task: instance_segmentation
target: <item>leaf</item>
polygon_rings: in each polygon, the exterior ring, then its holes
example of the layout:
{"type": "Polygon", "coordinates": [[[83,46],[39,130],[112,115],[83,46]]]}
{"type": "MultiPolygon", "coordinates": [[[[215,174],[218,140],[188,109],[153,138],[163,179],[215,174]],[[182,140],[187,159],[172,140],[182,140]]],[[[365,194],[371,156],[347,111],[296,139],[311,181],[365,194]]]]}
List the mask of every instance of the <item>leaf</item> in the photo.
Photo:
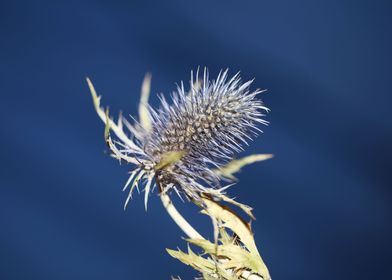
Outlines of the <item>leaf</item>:
{"type": "Polygon", "coordinates": [[[234,238],[231,237],[226,230],[225,230],[222,226],[219,230],[220,237],[219,242],[220,240],[223,245],[232,244],[234,243],[234,238]]]}
{"type": "Polygon", "coordinates": [[[143,154],[144,153],[141,148],[136,145],[131,139],[129,139],[123,130],[122,125],[122,123],[117,124],[108,116],[107,115],[104,110],[100,105],[101,96],[98,96],[94,87],[90,79],[86,78],[91,94],[93,101],[94,107],[97,113],[100,118],[105,124],[105,125],[109,125],[110,128],[123,143],[135,153],[143,154]]]}
{"type": "Polygon", "coordinates": [[[185,155],[185,151],[171,151],[162,155],[162,157],[159,163],[158,162],[154,168],[156,170],[164,169],[173,164],[179,160],[185,155]]]}
{"type": "Polygon", "coordinates": [[[179,260],[185,264],[192,266],[195,269],[201,272],[203,272],[210,273],[214,271],[215,267],[215,265],[212,260],[208,260],[202,257],[197,255],[188,247],[188,253],[183,252],[180,250],[176,250],[166,249],[170,256],[179,260]]]}
{"type": "Polygon", "coordinates": [[[144,78],[141,90],[141,97],[139,105],[139,119],[140,123],[145,130],[147,131],[151,131],[152,127],[151,119],[150,114],[148,110],[148,101],[150,93],[151,85],[151,74],[147,73],[144,78]]]}
{"type": "Polygon", "coordinates": [[[271,154],[255,154],[239,159],[230,161],[228,164],[218,169],[213,170],[220,176],[228,178],[232,180],[236,180],[236,178],[233,174],[238,172],[242,169],[241,168],[245,166],[259,161],[263,161],[271,158],[274,156],[271,154]]]}
{"type": "Polygon", "coordinates": [[[210,242],[206,240],[187,240],[192,244],[196,245],[204,249],[208,254],[215,255],[229,259],[228,261],[222,263],[222,267],[225,269],[230,269],[232,268],[237,270],[240,269],[249,269],[253,271],[259,271],[259,263],[258,259],[253,254],[237,245],[231,244],[223,245],[219,245],[217,249],[215,245],[210,242]]]}
{"type": "Polygon", "coordinates": [[[224,201],[234,205],[238,207],[244,211],[250,218],[254,220],[256,219],[252,212],[253,208],[249,206],[236,201],[234,199],[230,198],[227,196],[223,194],[220,194],[218,197],[224,201]]]}
{"type": "Polygon", "coordinates": [[[203,249],[208,256],[197,255],[188,247],[188,254],[179,250],[178,251],[168,250],[171,255],[184,263],[189,265],[202,273],[204,279],[228,279],[232,280],[247,279],[246,277],[251,277],[248,279],[270,279],[269,273],[257,249],[254,241],[253,234],[247,224],[233,212],[216,202],[212,201],[207,198],[202,198],[204,208],[201,212],[222,223],[221,224],[219,239],[217,244],[201,238],[186,239],[188,243],[197,246],[203,249]],[[225,228],[233,232],[238,238],[238,240],[229,236],[225,228]]]}
{"type": "Polygon", "coordinates": [[[238,278],[234,276],[228,270],[224,269],[220,263],[215,263],[212,259],[208,258],[204,258],[196,254],[191,250],[188,245],[188,253],[183,252],[180,250],[174,250],[166,249],[167,251],[172,257],[177,259],[187,265],[189,265],[199,272],[203,274],[204,279],[209,279],[214,280],[219,279],[234,280],[238,280],[238,278]]]}
{"type": "MultiPolygon", "coordinates": [[[[245,258],[250,262],[244,266],[252,266],[255,272],[261,274],[265,279],[269,278],[269,274],[268,270],[261,257],[254,241],[253,234],[248,225],[235,214],[219,204],[210,200],[206,198],[202,198],[205,205],[205,209],[201,212],[223,222],[223,226],[231,230],[238,236],[240,240],[245,246],[249,252],[250,256],[249,258],[245,258]]],[[[232,253],[235,249],[229,246],[237,246],[235,245],[219,245],[220,250],[226,249],[225,253],[227,254],[232,253]]],[[[243,255],[237,255],[239,257],[243,258],[243,255]]],[[[239,254],[243,251],[236,251],[239,254]]],[[[207,243],[200,243],[205,245],[207,243]]]]}

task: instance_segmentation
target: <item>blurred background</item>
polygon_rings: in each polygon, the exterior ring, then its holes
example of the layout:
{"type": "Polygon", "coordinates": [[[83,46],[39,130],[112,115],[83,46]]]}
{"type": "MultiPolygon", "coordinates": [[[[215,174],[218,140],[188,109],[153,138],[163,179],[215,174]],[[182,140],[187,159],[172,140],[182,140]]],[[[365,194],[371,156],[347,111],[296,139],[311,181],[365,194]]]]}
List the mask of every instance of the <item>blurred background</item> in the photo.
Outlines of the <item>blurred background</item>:
{"type": "MultiPolygon", "coordinates": [[[[188,83],[191,69],[207,66],[213,78],[223,68],[230,68],[231,75],[240,70],[244,79],[255,78],[255,87],[269,89],[261,97],[271,110],[268,119],[271,123],[242,155],[254,153],[274,153],[274,159],[244,168],[239,176],[240,182],[229,190],[229,194],[254,207],[257,219],[253,224],[256,241],[274,279],[391,279],[392,243],[391,178],[392,136],[391,97],[392,2],[351,0],[246,1],[0,1],[0,90],[1,96],[0,165],[0,279],[169,279],[171,275],[189,279],[197,275],[194,271],[167,255],[165,248],[187,248],[182,233],[166,214],[156,193],[150,198],[149,211],[145,212],[141,195],[137,195],[124,213],[123,206],[126,196],[121,190],[130,168],[109,158],[103,139],[103,125],[95,113],[85,79],[89,76],[113,114],[118,111],[136,115],[141,83],[145,72],[152,72],[152,105],[158,106],[157,93],[169,94],[181,80],[188,83]]],[[[203,233],[211,232],[211,222],[197,214],[197,209],[176,199],[177,205],[203,233]]]]}

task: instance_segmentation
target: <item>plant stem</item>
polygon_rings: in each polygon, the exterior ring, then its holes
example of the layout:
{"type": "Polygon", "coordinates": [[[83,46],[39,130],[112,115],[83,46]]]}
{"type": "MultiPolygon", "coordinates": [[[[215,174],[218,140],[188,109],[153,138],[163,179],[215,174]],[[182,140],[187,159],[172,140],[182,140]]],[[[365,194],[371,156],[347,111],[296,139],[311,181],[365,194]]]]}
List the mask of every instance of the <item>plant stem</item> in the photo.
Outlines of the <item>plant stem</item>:
{"type": "Polygon", "coordinates": [[[173,204],[173,203],[170,198],[166,193],[162,192],[161,191],[160,197],[163,204],[163,205],[170,216],[174,221],[187,236],[192,239],[204,239],[185,219],[177,210],[173,204]]]}

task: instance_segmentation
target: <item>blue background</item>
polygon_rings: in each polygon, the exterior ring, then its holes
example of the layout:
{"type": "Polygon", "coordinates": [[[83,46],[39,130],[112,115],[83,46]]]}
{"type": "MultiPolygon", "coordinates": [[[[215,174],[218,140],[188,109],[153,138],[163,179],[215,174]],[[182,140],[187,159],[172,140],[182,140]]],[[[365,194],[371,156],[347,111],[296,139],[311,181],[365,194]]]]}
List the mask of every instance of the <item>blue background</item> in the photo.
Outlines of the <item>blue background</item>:
{"type": "MultiPolygon", "coordinates": [[[[391,103],[392,2],[351,0],[250,1],[42,1],[0,1],[0,84],[1,102],[0,159],[0,279],[169,279],[169,275],[180,275],[186,280],[195,275],[194,271],[168,256],[164,248],[185,248],[184,235],[168,217],[155,193],[150,200],[149,211],[145,213],[141,196],[136,196],[125,213],[122,208],[126,196],[121,190],[129,168],[108,157],[103,138],[103,125],[94,112],[85,77],[89,76],[113,114],[121,109],[127,114],[136,114],[141,82],[146,71],[153,73],[152,104],[157,104],[156,92],[170,93],[180,80],[189,81],[190,71],[200,65],[209,67],[212,76],[228,66],[233,74],[240,69],[245,80],[256,77],[255,86],[270,90],[261,96],[272,111],[267,117],[271,123],[244,153],[275,153],[275,159],[245,168],[239,176],[241,182],[229,190],[230,194],[255,207],[257,219],[253,226],[257,243],[274,279],[391,279],[392,244],[391,185],[392,130],[391,103]]],[[[209,220],[198,216],[196,207],[177,202],[182,211],[206,234],[211,231],[209,220]]]]}

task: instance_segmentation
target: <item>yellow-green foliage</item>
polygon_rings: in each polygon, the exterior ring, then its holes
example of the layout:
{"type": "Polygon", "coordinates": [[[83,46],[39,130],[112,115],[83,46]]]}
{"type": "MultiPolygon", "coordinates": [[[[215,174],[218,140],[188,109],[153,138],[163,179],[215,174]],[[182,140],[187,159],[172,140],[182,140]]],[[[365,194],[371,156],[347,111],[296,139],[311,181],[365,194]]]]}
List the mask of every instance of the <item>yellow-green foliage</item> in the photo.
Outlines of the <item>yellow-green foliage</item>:
{"type": "Polygon", "coordinates": [[[188,243],[202,248],[205,254],[201,255],[195,254],[188,245],[188,252],[184,252],[180,250],[167,250],[170,255],[175,258],[199,271],[203,275],[204,279],[242,279],[239,277],[244,277],[244,272],[251,279],[266,279],[270,279],[269,272],[260,255],[257,249],[250,226],[247,224],[233,212],[220,204],[205,198],[202,213],[203,213],[218,221],[219,229],[219,235],[217,243],[202,239],[187,239],[188,243]],[[229,230],[233,235],[228,234],[229,230]]]}
{"type": "Polygon", "coordinates": [[[271,158],[274,156],[271,154],[255,154],[237,160],[233,160],[223,167],[215,170],[216,173],[224,177],[235,180],[234,174],[240,171],[242,167],[259,161],[263,161],[271,158]]]}

